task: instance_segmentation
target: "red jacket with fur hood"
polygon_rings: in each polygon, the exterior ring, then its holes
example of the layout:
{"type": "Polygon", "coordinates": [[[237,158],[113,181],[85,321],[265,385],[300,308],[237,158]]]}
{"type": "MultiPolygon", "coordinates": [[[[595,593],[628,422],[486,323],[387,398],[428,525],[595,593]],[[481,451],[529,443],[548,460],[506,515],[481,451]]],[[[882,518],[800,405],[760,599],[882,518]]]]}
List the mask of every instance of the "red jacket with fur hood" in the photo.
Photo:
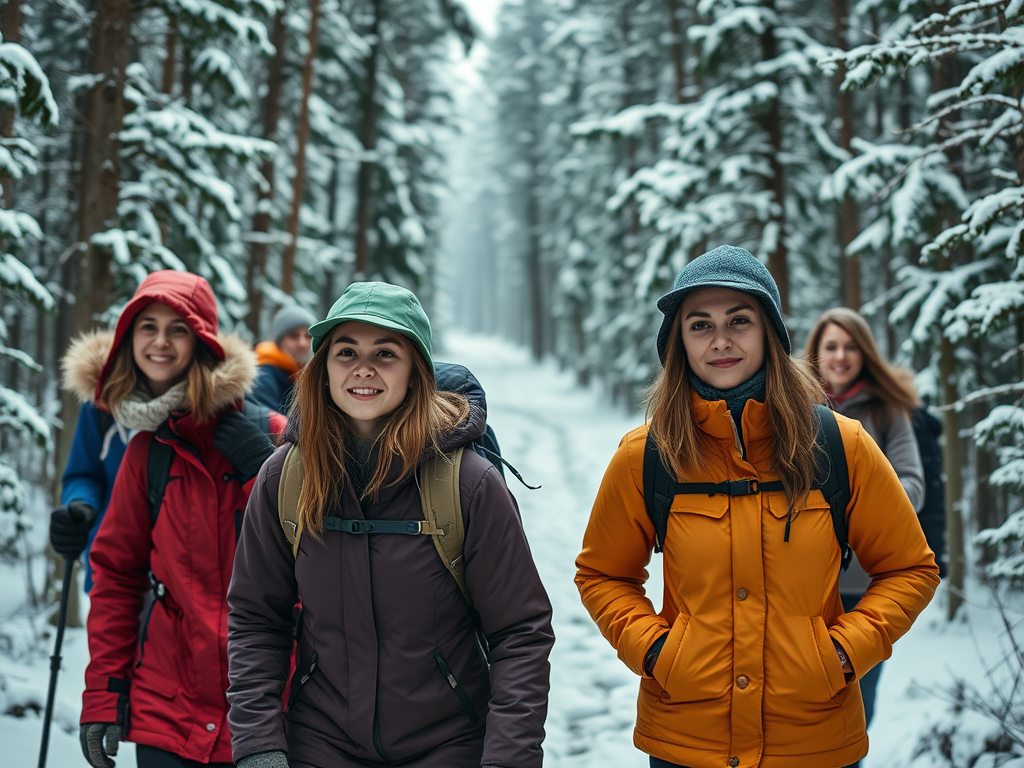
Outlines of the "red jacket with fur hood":
{"type": "MultiPolygon", "coordinates": [[[[87,669],[81,722],[117,722],[119,706],[128,703],[125,738],[201,762],[231,762],[231,751],[227,720],[227,607],[225,597],[233,566],[237,536],[252,483],[241,486],[228,459],[212,443],[221,413],[238,408],[255,375],[255,354],[239,337],[217,335],[216,303],[207,283],[188,273],[157,272],[147,278],[119,318],[111,351],[128,342],[133,319],[146,305],[159,300],[179,313],[221,361],[213,371],[215,418],[200,425],[187,413],[172,413],[165,441],[175,449],[164,498],[156,523],[152,525],[147,497],[147,462],[154,433],[142,432],[130,441],[116,481],[107,513],[90,553],[94,579],[88,623],[90,663],[87,669]],[[145,594],[151,590],[150,575],[165,587],[165,595],[153,608],[143,643],[139,634],[145,594]]],[[[109,369],[112,353],[96,374],[98,392],[109,369]]],[[[284,418],[272,413],[271,431],[283,432],[284,418]]]]}

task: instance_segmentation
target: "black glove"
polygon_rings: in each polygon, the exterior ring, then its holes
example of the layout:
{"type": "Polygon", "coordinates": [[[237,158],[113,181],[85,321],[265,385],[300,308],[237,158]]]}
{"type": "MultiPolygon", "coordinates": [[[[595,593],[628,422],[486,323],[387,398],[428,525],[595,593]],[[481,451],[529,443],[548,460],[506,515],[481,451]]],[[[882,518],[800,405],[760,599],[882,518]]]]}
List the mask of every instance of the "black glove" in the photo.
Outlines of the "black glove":
{"type": "Polygon", "coordinates": [[[49,537],[52,548],[64,558],[77,559],[88,545],[88,538],[96,518],[96,512],[91,506],[81,501],[76,500],[58,508],[51,513],[49,537]]]}
{"type": "Polygon", "coordinates": [[[660,656],[661,651],[667,639],[669,633],[665,632],[656,639],[645,655],[643,664],[644,672],[648,675],[653,677],[653,670],[660,656]]]}
{"type": "Polygon", "coordinates": [[[89,765],[95,768],[114,768],[115,762],[109,758],[116,755],[121,734],[121,725],[114,723],[85,723],[80,726],[80,741],[83,753],[89,765]]]}
{"type": "Polygon", "coordinates": [[[255,424],[238,411],[227,411],[222,415],[214,433],[214,446],[222,452],[235,469],[239,477],[240,482],[244,484],[257,475],[262,465],[273,452],[274,445],[264,432],[255,424]]]}

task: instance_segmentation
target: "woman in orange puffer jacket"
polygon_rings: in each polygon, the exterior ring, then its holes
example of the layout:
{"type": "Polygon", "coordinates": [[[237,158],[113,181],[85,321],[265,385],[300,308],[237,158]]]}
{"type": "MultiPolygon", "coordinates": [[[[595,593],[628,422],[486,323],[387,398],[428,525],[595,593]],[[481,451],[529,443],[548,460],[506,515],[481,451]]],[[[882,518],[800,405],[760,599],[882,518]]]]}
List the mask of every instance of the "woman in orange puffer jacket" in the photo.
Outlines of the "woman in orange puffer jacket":
{"type": "Polygon", "coordinates": [[[851,497],[847,512],[849,542],[873,580],[854,610],[844,613],[837,587],[841,556],[827,501],[815,487],[814,404],[825,400],[811,368],[794,358],[780,309],[779,292],[769,272],[747,251],[725,245],[687,264],[658,305],[665,317],[657,342],[664,369],[648,395],[649,423],[625,435],[606,472],[587,527],[576,579],[585,606],[626,665],[642,677],[634,743],[651,757],[651,767],[722,768],[841,768],[866,755],[868,744],[858,678],[891,654],[892,646],[929,602],[938,583],[938,570],[907,495],[885,457],[859,423],[837,415],[848,467],[851,497]],[[643,500],[643,456],[649,430],[667,467],[681,482],[780,481],[785,489],[739,496],[679,494],[672,503],[664,545],[664,608],[656,613],[643,588],[656,535],[643,500]]]}

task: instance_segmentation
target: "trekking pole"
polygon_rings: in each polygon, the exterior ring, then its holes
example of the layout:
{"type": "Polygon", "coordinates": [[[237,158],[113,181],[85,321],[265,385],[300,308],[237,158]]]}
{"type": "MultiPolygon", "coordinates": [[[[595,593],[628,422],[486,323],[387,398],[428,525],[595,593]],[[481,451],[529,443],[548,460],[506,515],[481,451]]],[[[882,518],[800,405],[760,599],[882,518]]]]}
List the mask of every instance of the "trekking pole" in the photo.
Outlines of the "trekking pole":
{"type": "Polygon", "coordinates": [[[60,669],[62,658],[60,654],[66,622],[74,559],[64,557],[64,572],[57,628],[53,654],[50,658],[50,674],[49,685],[45,710],[38,768],[45,768],[48,748],[50,728],[52,718],[58,673],[60,669]]]}

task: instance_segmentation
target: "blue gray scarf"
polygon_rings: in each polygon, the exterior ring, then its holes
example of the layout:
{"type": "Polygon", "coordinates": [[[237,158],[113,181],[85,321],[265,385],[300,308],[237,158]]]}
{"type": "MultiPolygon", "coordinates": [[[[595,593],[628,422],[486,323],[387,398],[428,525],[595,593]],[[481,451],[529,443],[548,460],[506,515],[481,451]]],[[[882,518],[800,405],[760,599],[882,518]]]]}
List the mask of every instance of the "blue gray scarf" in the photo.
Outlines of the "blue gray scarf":
{"type": "Polygon", "coordinates": [[[766,374],[764,366],[749,379],[732,389],[721,390],[711,386],[696,376],[693,372],[689,372],[689,383],[701,398],[711,402],[724,400],[742,439],[742,412],[747,402],[752,399],[759,402],[764,402],[766,395],[766,374]]]}

